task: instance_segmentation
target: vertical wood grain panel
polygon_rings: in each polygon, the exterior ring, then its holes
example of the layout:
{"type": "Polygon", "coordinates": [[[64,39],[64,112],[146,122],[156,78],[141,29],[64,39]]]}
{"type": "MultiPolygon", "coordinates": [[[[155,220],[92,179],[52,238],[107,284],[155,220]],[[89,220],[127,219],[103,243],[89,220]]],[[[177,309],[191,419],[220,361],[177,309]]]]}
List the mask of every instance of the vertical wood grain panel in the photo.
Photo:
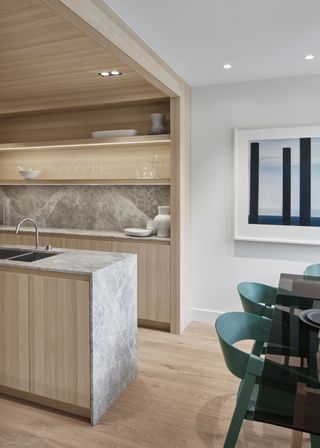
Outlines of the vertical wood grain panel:
{"type": "Polygon", "coordinates": [[[89,283],[85,281],[34,276],[30,276],[30,392],[45,397],[89,408],[90,404],[90,365],[89,342],[89,283]]]}
{"type": "Polygon", "coordinates": [[[155,321],[170,323],[170,308],[171,303],[170,298],[170,246],[166,245],[147,244],[145,250],[145,266],[146,270],[144,279],[145,283],[145,302],[141,304],[141,319],[149,319],[155,321]]]}
{"type": "Polygon", "coordinates": [[[18,244],[18,238],[15,234],[5,232],[7,233],[1,233],[0,236],[0,244],[3,245],[14,245],[18,244]]]}
{"type": "Polygon", "coordinates": [[[62,238],[62,247],[70,249],[85,250],[90,250],[91,248],[91,244],[89,239],[81,238],[76,238],[68,237],[66,238],[62,238]]]}
{"type": "Polygon", "coordinates": [[[53,111],[39,114],[35,113],[32,114],[28,113],[16,115],[10,115],[1,117],[0,122],[0,142],[30,142],[75,139],[90,139],[92,131],[122,129],[133,129],[137,130],[139,135],[147,135],[151,125],[150,113],[165,113],[166,117],[165,123],[168,133],[170,132],[170,110],[169,99],[165,99],[160,101],[136,101],[119,105],[91,108],[65,109],[58,111],[53,111]]]}
{"type": "Polygon", "coordinates": [[[0,272],[0,283],[1,287],[0,302],[0,384],[9,387],[25,391],[29,391],[29,331],[28,276],[14,273],[0,272]]]}
{"type": "Polygon", "coordinates": [[[190,275],[190,257],[191,225],[190,221],[191,211],[191,207],[190,203],[191,199],[191,89],[185,82],[181,81],[181,93],[179,98],[171,98],[170,108],[171,124],[171,196],[170,200],[171,208],[171,324],[171,331],[178,334],[182,333],[191,320],[190,275]]]}
{"type": "Polygon", "coordinates": [[[138,318],[142,319],[170,323],[170,247],[166,245],[143,243],[118,242],[112,243],[112,248],[113,252],[133,253],[137,254],[138,260],[138,318]]]}

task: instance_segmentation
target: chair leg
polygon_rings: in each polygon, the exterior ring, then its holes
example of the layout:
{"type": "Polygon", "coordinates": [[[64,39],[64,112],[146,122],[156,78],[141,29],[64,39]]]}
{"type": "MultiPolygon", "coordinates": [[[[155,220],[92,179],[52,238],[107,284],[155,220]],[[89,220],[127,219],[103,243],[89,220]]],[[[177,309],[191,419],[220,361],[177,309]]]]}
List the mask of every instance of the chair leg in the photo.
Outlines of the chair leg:
{"type": "Polygon", "coordinates": [[[223,448],[234,448],[236,445],[239,433],[244,419],[246,415],[248,405],[250,400],[251,394],[255,384],[256,377],[252,375],[247,375],[242,384],[241,391],[238,397],[237,402],[232,418],[225,441],[223,448]]]}
{"type": "Polygon", "coordinates": [[[254,344],[251,352],[252,354],[257,356],[260,357],[263,351],[264,345],[264,343],[259,341],[260,342],[256,341],[254,344]]]}
{"type": "Polygon", "coordinates": [[[311,448],[320,448],[320,436],[311,434],[310,433],[311,448]]]}
{"type": "Polygon", "coordinates": [[[302,446],[302,444],[303,432],[295,430],[292,430],[291,447],[292,448],[301,448],[302,446]]]}

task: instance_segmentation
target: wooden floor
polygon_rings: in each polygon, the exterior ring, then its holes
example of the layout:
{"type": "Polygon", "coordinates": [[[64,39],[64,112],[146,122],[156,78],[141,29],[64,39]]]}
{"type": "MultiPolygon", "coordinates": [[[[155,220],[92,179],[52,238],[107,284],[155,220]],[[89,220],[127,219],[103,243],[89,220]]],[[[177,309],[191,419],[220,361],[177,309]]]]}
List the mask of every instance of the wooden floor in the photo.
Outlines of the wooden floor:
{"type": "MultiPolygon", "coordinates": [[[[45,448],[49,447],[74,448],[198,448],[206,447],[215,448],[222,447],[224,438],[233,410],[238,383],[225,367],[213,327],[206,324],[193,323],[182,336],[178,336],[139,328],[139,374],[137,379],[115,403],[99,424],[94,429],[85,421],[12,400],[0,398],[0,448],[45,448]]],[[[290,448],[291,431],[285,429],[249,422],[245,422],[242,428],[237,447],[282,448],[290,448]]],[[[310,446],[306,437],[303,447],[310,446]]]]}

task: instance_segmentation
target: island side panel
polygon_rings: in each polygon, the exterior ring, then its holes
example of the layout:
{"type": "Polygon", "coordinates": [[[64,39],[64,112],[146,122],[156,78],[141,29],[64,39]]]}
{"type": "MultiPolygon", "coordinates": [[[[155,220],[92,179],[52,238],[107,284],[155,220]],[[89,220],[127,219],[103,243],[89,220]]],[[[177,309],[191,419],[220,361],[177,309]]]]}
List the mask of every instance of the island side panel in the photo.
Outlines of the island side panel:
{"type": "Polygon", "coordinates": [[[131,255],[118,262],[92,274],[91,285],[91,357],[92,361],[91,382],[91,422],[94,426],[123,390],[136,378],[137,370],[137,255],[131,255]]]}

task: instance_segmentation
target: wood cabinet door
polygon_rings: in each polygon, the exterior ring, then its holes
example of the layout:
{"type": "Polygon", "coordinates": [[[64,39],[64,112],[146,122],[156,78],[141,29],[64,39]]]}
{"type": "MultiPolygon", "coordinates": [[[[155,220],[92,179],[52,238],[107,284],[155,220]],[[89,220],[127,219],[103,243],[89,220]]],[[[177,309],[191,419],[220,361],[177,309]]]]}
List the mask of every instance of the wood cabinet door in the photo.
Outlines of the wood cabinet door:
{"type": "Polygon", "coordinates": [[[107,251],[111,251],[112,243],[110,240],[100,239],[75,238],[69,237],[62,239],[61,247],[64,247],[70,249],[84,250],[107,251]]]}
{"type": "Polygon", "coordinates": [[[136,253],[138,257],[138,318],[144,320],[149,320],[157,322],[170,323],[170,245],[136,242],[121,242],[117,241],[112,243],[112,250],[115,252],[132,253],[136,253]]]}
{"type": "Polygon", "coordinates": [[[18,236],[12,233],[6,232],[0,234],[0,245],[15,245],[19,244],[18,236]]]}
{"type": "Polygon", "coordinates": [[[140,304],[142,308],[141,313],[143,315],[142,319],[151,320],[159,322],[170,323],[171,292],[170,277],[170,246],[162,244],[146,244],[145,257],[145,289],[146,293],[144,299],[146,300],[140,304]]]}
{"type": "Polygon", "coordinates": [[[89,338],[89,282],[81,280],[30,275],[30,392],[41,396],[90,409],[90,361],[89,338]]]}
{"type": "Polygon", "coordinates": [[[1,287],[0,300],[0,385],[25,391],[29,391],[29,320],[28,287],[28,276],[23,274],[19,274],[7,272],[0,272],[0,287],[1,287]]]}

